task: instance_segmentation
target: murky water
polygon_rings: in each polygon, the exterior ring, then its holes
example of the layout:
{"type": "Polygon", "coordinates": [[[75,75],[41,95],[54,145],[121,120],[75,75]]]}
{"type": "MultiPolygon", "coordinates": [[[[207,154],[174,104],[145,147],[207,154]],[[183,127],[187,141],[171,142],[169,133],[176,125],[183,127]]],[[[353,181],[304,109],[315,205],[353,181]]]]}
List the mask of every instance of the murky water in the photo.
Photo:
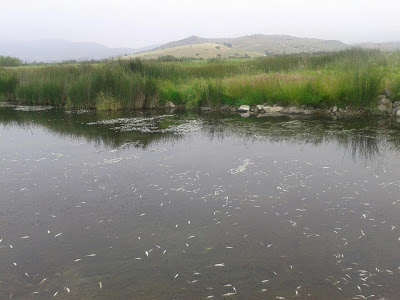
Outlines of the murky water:
{"type": "Polygon", "coordinates": [[[400,279],[400,125],[394,120],[359,119],[339,120],[292,118],[246,118],[210,114],[120,113],[66,112],[22,107],[2,106],[0,114],[0,299],[212,299],[353,299],[400,299],[400,279]]]}

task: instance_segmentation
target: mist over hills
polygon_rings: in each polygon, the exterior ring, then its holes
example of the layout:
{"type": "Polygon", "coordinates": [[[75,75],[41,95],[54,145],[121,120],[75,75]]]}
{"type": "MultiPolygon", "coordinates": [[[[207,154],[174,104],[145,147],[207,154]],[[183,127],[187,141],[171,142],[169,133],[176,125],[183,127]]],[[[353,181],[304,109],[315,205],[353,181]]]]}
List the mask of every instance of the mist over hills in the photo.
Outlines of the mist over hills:
{"type": "MultiPolygon", "coordinates": [[[[271,35],[255,34],[234,38],[206,38],[195,36],[191,36],[180,40],[174,41],[161,45],[154,45],[138,49],[126,48],[111,48],[98,43],[88,42],[71,42],[63,40],[54,39],[30,41],[0,41],[0,55],[16,57],[27,63],[35,62],[60,62],[70,60],[82,61],[91,60],[99,60],[125,56],[130,57],[156,58],[160,56],[178,53],[183,56],[208,59],[210,55],[202,55],[190,48],[192,46],[201,49],[206,45],[215,44],[223,45],[233,50],[236,50],[235,54],[240,57],[246,53],[253,54],[249,56],[261,55],[272,55],[302,53],[327,52],[344,50],[353,47],[358,47],[370,49],[380,49],[386,51],[391,51],[400,50],[400,42],[346,44],[337,40],[327,40],[312,38],[302,38],[284,35],[271,35]],[[174,48],[178,49],[175,52],[170,50],[174,48]],[[183,49],[187,49],[187,54],[183,49]],[[196,57],[193,53],[197,53],[196,57]]],[[[226,54],[234,51],[225,51],[226,54]]]]}
{"type": "Polygon", "coordinates": [[[48,40],[24,41],[0,41],[0,55],[16,57],[29,63],[36,61],[37,62],[58,62],[68,60],[75,60],[80,61],[105,59],[120,56],[133,54],[138,52],[150,50],[157,46],[151,46],[139,49],[123,48],[110,48],[97,43],[87,42],[71,42],[63,40],[50,39],[48,40]]]}

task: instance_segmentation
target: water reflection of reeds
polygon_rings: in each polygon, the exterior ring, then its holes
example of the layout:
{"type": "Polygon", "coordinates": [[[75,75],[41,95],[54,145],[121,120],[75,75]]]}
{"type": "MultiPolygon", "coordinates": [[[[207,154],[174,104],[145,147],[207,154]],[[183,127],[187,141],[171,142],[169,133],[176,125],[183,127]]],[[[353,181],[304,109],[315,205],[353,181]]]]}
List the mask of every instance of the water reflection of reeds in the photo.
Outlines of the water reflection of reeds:
{"type": "Polygon", "coordinates": [[[181,133],[167,130],[173,126],[185,125],[196,120],[202,134],[211,140],[222,141],[227,138],[233,138],[242,143],[253,143],[262,141],[279,142],[319,146],[328,143],[335,143],[344,150],[345,154],[349,153],[353,160],[367,162],[375,160],[380,156],[383,150],[400,150],[400,136],[397,130],[400,126],[397,122],[384,121],[369,119],[346,119],[333,121],[328,119],[308,118],[290,118],[286,117],[272,118],[242,118],[232,115],[182,113],[161,119],[156,124],[161,130],[148,133],[142,132],[136,130],[126,131],[115,130],[115,126],[99,125],[89,125],[87,124],[120,118],[134,118],[153,117],[159,114],[153,111],[143,112],[97,113],[67,113],[58,110],[44,111],[17,111],[10,108],[1,108],[0,113],[0,122],[4,127],[15,126],[28,130],[40,126],[61,137],[82,138],[91,143],[113,149],[123,146],[145,148],[156,143],[174,143],[190,133],[190,127],[188,132],[181,133]]]}

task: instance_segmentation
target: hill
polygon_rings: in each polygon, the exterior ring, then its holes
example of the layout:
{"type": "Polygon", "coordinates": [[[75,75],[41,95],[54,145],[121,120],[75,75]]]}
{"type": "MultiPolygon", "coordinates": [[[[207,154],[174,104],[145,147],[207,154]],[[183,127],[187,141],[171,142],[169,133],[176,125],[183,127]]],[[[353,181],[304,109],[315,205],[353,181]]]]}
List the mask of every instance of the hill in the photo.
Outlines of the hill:
{"type": "Polygon", "coordinates": [[[75,60],[80,61],[96,59],[97,60],[145,51],[155,47],[149,47],[141,49],[121,48],[110,48],[97,43],[81,42],[72,42],[61,40],[51,39],[49,40],[25,41],[0,41],[0,55],[16,57],[27,62],[58,62],[68,60],[75,60]]]}
{"type": "Polygon", "coordinates": [[[172,48],[163,48],[146,52],[135,54],[128,56],[122,57],[128,59],[140,57],[146,59],[156,59],[162,56],[173,56],[177,58],[182,58],[182,57],[203,59],[218,58],[227,58],[232,57],[236,58],[251,57],[258,57],[263,55],[255,52],[247,51],[243,51],[238,49],[230,48],[222,44],[210,43],[200,43],[202,44],[197,44],[181,46],[177,46],[172,48]]]}
{"type": "Polygon", "coordinates": [[[256,34],[235,38],[205,38],[193,36],[180,40],[171,42],[157,48],[155,49],[165,49],[183,46],[209,43],[220,44],[224,44],[235,49],[245,51],[256,52],[262,54],[287,54],[307,52],[325,52],[343,50],[349,48],[349,46],[342,42],[334,40],[326,40],[311,38],[301,38],[283,35],[268,35],[256,34]]]}

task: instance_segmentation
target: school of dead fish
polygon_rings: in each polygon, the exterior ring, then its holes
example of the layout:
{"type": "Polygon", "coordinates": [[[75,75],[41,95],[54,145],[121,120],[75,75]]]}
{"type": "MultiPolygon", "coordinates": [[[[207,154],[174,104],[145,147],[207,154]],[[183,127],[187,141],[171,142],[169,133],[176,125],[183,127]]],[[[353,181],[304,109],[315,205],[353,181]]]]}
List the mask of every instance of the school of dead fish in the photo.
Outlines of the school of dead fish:
{"type": "MultiPolygon", "coordinates": [[[[267,218],[275,217],[280,223],[280,230],[299,236],[303,244],[329,239],[335,242],[334,248],[338,251],[332,255],[336,267],[324,281],[344,295],[352,295],[353,299],[386,299],[388,286],[384,284],[388,276],[399,276],[400,267],[389,268],[382,266],[366,266],[359,263],[355,257],[348,258],[346,254],[350,247],[357,249],[366,240],[378,234],[378,229],[386,232],[392,243],[400,240],[397,229],[400,224],[392,224],[375,210],[375,202],[368,200],[369,180],[351,182],[347,176],[348,170],[335,170],[335,166],[325,166],[316,161],[301,162],[295,158],[285,161],[276,160],[269,166],[271,170],[258,168],[254,158],[239,159],[233,168],[227,169],[225,173],[245,180],[250,175],[260,179],[265,178],[276,182],[275,191],[266,191],[265,195],[256,195],[247,190],[247,195],[238,196],[229,194],[229,185],[215,185],[204,189],[202,179],[211,177],[210,173],[197,171],[192,169],[176,172],[168,165],[173,151],[164,148],[154,149],[148,152],[162,153],[161,159],[166,161],[159,164],[159,168],[166,168],[166,172],[175,186],[163,186],[161,182],[142,187],[132,185],[132,194],[143,196],[147,190],[153,190],[165,196],[160,198],[158,209],[161,210],[173,204],[174,195],[184,194],[192,201],[200,204],[207,208],[209,203],[219,204],[218,209],[211,211],[209,217],[212,222],[207,230],[215,230],[227,224],[240,229],[241,224],[233,219],[239,214],[253,214],[258,211],[267,218]],[[300,191],[310,189],[313,185],[314,176],[323,176],[332,183],[322,185],[314,191],[313,195],[324,207],[324,215],[337,215],[337,222],[324,230],[313,231],[305,221],[313,209],[310,197],[303,197],[300,191]],[[332,188],[339,191],[337,200],[324,200],[324,194],[328,194],[332,188]],[[288,196],[293,193],[298,195],[298,207],[292,207],[288,196]],[[352,224],[346,224],[351,219],[352,224]]],[[[227,261],[220,261],[213,257],[214,248],[210,247],[205,250],[210,258],[209,263],[203,266],[203,273],[193,270],[190,275],[186,270],[170,270],[166,277],[172,278],[172,284],[196,286],[207,280],[202,275],[221,269],[225,270],[222,276],[229,278],[229,272],[236,272],[231,263],[239,253],[234,252],[251,238],[260,251],[279,251],[279,244],[258,240],[254,236],[253,232],[244,231],[242,236],[238,236],[228,242],[223,242],[227,261]]],[[[258,288],[256,293],[278,299],[287,299],[300,296],[313,296],[312,285],[302,280],[302,284],[295,287],[281,286],[280,277],[302,274],[301,266],[294,261],[278,272],[271,268],[266,274],[268,279],[257,273],[260,278],[254,285],[258,288]]],[[[166,256],[167,251],[171,253],[189,254],[204,248],[200,243],[208,239],[192,220],[185,220],[185,224],[175,224],[171,226],[176,233],[182,230],[181,245],[166,249],[163,245],[163,239],[132,259],[145,264],[154,256],[166,256]],[[188,234],[188,229],[193,230],[193,234],[188,234]],[[203,235],[200,240],[199,232],[203,235]]],[[[50,274],[33,276],[24,271],[24,261],[13,261],[12,265],[18,269],[14,273],[24,275],[32,294],[38,295],[51,293],[53,297],[59,297],[62,293],[79,295],[79,287],[72,288],[66,285],[56,290],[52,287],[50,274]]],[[[12,252],[35,243],[35,232],[30,230],[28,235],[21,234],[17,237],[8,236],[6,232],[0,232],[0,256],[15,257],[12,252]],[[26,245],[19,243],[17,239],[25,241],[26,245]]],[[[157,118],[147,119],[120,119],[103,122],[100,124],[121,125],[112,129],[121,131],[136,130],[143,132],[159,132],[154,122],[157,118]],[[151,126],[142,125],[149,122],[151,126]]],[[[222,297],[245,296],[238,287],[243,285],[240,281],[213,286],[204,286],[204,298],[209,299],[222,297]]],[[[117,164],[125,159],[118,156],[124,147],[116,152],[111,150],[104,159],[107,164],[86,164],[85,168],[104,167],[110,163],[117,164]]],[[[88,252],[74,259],[70,262],[83,264],[90,259],[95,259],[101,264],[102,254],[88,252]]],[[[194,120],[192,123],[175,126],[180,134],[187,134],[200,128],[199,122],[194,120]]],[[[107,181],[112,180],[111,175],[97,176],[94,182],[98,189],[107,189],[107,181]]],[[[68,244],[67,236],[61,232],[56,231],[47,244],[62,242],[68,244]]],[[[152,210],[138,210],[133,217],[142,218],[148,222],[152,222],[152,210]]],[[[45,214],[41,211],[34,214],[35,218],[49,218],[56,223],[60,217],[56,214],[45,214]]],[[[399,189],[400,181],[378,183],[382,190],[389,186],[399,189]]],[[[36,159],[35,163],[56,157],[61,160],[65,155],[52,153],[47,156],[36,159]]],[[[389,209],[400,210],[400,199],[390,199],[392,204],[389,209]]],[[[103,285],[105,278],[97,282],[98,290],[108,290],[108,285],[103,285]]],[[[18,192],[27,194],[32,187],[19,187],[18,192]]],[[[137,236],[138,243],[144,242],[149,236],[137,236]]],[[[111,219],[101,219],[96,224],[111,223],[111,219]]],[[[82,200],[79,205],[72,206],[79,209],[88,204],[82,200]]],[[[140,155],[128,156],[133,160],[141,159],[140,155]]],[[[115,199],[118,195],[118,190],[112,190],[115,199]]],[[[59,190],[60,185],[53,185],[53,190],[59,190]]],[[[53,230],[47,229],[46,232],[49,236],[53,230]]],[[[157,119],[163,119],[170,116],[161,116],[157,119]]],[[[87,193],[91,193],[94,189],[88,189],[87,193]]],[[[95,224],[89,224],[88,230],[95,224]]],[[[0,288],[3,281],[0,276],[0,288]]],[[[8,298],[14,297],[12,292],[8,298]]],[[[99,253],[104,254],[104,248],[99,253]]],[[[83,172],[90,174],[87,169],[83,172]]]]}

